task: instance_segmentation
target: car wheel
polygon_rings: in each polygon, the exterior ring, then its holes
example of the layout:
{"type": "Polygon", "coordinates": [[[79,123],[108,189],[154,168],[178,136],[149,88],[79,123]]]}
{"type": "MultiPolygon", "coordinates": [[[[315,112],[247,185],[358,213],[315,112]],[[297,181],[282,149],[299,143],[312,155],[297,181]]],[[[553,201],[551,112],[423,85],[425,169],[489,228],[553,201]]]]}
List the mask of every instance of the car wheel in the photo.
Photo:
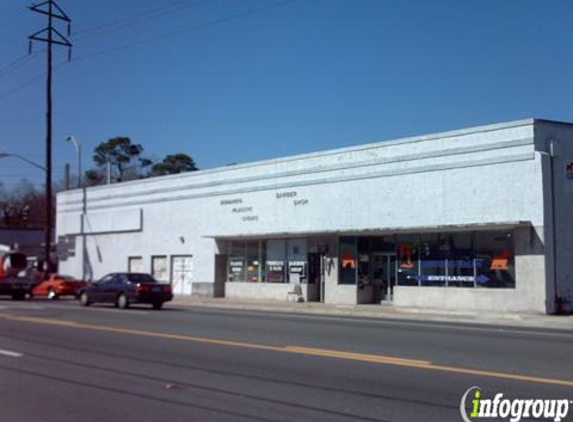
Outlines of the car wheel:
{"type": "Polygon", "coordinates": [[[152,305],[154,310],[158,310],[162,309],[163,303],[161,302],[156,302],[158,303],[153,303],[153,305],[152,305]]]}
{"type": "Polygon", "coordinates": [[[129,306],[129,301],[126,295],[124,294],[120,294],[117,300],[117,306],[122,309],[127,309],[129,306]]]}
{"type": "Polygon", "coordinates": [[[16,300],[20,301],[25,299],[25,294],[21,293],[13,293],[12,296],[12,300],[16,300]]]}
{"type": "Polygon", "coordinates": [[[51,288],[48,290],[47,297],[50,300],[54,300],[58,299],[58,296],[55,291],[51,288]]]}
{"type": "Polygon", "coordinates": [[[82,292],[80,296],[80,302],[82,306],[88,306],[92,303],[91,302],[87,293],[88,292],[82,292]]]}

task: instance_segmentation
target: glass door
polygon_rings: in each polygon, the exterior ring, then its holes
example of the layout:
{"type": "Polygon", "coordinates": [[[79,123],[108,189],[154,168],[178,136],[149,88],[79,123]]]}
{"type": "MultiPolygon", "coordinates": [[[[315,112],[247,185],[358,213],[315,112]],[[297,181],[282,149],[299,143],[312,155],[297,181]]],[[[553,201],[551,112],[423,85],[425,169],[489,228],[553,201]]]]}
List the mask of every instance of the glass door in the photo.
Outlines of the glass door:
{"type": "Polygon", "coordinates": [[[396,253],[385,253],[376,253],[372,255],[372,261],[373,265],[372,269],[373,281],[378,288],[379,293],[376,298],[376,302],[380,301],[383,302],[390,302],[393,300],[394,288],[396,280],[396,253]]]}

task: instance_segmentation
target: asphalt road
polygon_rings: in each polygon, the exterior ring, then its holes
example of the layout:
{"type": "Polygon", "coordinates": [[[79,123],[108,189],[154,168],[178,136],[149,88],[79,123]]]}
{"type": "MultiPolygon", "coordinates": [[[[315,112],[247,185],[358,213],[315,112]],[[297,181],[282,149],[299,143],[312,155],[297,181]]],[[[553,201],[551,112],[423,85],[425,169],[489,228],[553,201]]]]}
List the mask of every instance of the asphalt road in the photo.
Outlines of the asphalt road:
{"type": "MultiPolygon", "coordinates": [[[[493,397],[497,392],[513,398],[573,398],[573,332],[435,323],[279,314],[245,311],[166,306],[161,312],[144,307],[122,311],[109,306],[80,307],[75,301],[48,302],[39,300],[24,302],[0,301],[0,422],[93,422],[260,421],[323,421],[436,422],[461,421],[460,402],[462,395],[472,386],[481,387],[483,396],[493,397]]],[[[566,420],[573,421],[572,406],[566,420]]]]}

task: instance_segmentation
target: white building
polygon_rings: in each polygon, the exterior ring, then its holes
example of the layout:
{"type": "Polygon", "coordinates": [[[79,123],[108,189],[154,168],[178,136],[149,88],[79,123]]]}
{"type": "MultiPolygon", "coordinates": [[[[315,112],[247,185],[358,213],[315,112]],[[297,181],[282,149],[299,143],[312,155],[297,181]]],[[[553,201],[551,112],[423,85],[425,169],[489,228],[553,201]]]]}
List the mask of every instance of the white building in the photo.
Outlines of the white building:
{"type": "Polygon", "coordinates": [[[408,306],[472,310],[545,313],[567,308],[573,299],[573,124],[532,119],[365,145],[111,185],[59,193],[57,200],[57,228],[62,272],[94,279],[115,271],[143,271],[173,285],[174,293],[285,300],[296,284],[300,284],[305,300],[344,304],[390,302],[395,306],[408,306]]]}

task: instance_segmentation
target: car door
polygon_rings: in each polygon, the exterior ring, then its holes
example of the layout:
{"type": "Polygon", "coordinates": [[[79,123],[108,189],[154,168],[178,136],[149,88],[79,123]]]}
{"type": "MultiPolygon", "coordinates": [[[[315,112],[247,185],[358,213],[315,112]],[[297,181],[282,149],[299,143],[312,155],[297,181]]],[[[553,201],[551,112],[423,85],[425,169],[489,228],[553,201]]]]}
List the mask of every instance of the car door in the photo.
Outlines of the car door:
{"type": "Polygon", "coordinates": [[[96,302],[105,302],[105,292],[106,290],[112,282],[114,278],[114,274],[108,274],[100,280],[89,287],[88,292],[89,297],[91,301],[96,302]]]}
{"type": "Polygon", "coordinates": [[[124,277],[120,274],[116,274],[110,282],[106,284],[105,288],[103,290],[104,297],[104,301],[108,303],[115,303],[120,291],[122,290],[124,283],[124,277]]]}

